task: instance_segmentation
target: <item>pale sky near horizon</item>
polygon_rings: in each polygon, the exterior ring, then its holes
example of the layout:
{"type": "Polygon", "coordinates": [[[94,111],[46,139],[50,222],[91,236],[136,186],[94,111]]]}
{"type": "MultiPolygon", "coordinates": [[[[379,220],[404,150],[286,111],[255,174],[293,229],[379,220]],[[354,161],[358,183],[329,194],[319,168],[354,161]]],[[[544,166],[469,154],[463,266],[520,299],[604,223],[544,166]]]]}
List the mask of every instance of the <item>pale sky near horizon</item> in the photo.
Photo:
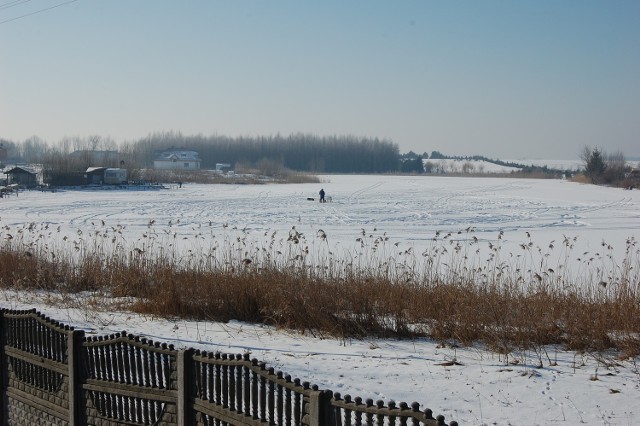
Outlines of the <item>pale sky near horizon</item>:
{"type": "Polygon", "coordinates": [[[0,0],[0,137],[19,142],[35,134],[51,144],[66,136],[100,135],[120,142],[134,140],[153,132],[175,130],[187,135],[263,136],[303,132],[318,135],[353,135],[388,139],[398,144],[401,152],[437,150],[450,155],[484,155],[496,158],[577,158],[585,145],[600,147],[608,152],[622,151],[627,157],[640,157],[640,1],[545,0],[529,1],[359,1],[75,0],[0,0]]]}

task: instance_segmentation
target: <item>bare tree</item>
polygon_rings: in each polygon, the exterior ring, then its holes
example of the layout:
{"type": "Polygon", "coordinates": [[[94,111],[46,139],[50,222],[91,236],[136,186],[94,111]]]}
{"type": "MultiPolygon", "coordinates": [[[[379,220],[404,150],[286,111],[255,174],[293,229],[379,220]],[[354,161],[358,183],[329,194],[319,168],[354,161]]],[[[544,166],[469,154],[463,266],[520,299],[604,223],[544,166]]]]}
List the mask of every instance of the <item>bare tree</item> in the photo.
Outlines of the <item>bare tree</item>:
{"type": "Polygon", "coordinates": [[[586,169],[588,163],[591,158],[592,154],[592,148],[588,146],[584,146],[579,156],[583,163],[583,167],[586,169]]]}
{"type": "Polygon", "coordinates": [[[471,162],[467,161],[462,165],[462,172],[466,174],[471,173],[474,171],[475,167],[471,162]]]}
{"type": "Polygon", "coordinates": [[[57,144],[57,151],[64,154],[69,154],[79,143],[79,137],[74,137],[64,136],[57,144]]]}
{"type": "Polygon", "coordinates": [[[86,145],[86,149],[93,151],[96,151],[101,144],[101,142],[102,138],[100,136],[96,135],[92,135],[87,138],[86,145]]]}
{"type": "Polygon", "coordinates": [[[40,138],[36,136],[33,136],[22,142],[20,151],[22,157],[25,162],[30,163],[40,163],[44,154],[46,153],[48,147],[45,141],[40,138]]]}
{"type": "Polygon", "coordinates": [[[621,151],[618,151],[613,153],[604,155],[606,167],[604,174],[604,178],[605,182],[609,183],[613,183],[618,182],[624,179],[627,166],[626,159],[624,155],[621,151]]]}

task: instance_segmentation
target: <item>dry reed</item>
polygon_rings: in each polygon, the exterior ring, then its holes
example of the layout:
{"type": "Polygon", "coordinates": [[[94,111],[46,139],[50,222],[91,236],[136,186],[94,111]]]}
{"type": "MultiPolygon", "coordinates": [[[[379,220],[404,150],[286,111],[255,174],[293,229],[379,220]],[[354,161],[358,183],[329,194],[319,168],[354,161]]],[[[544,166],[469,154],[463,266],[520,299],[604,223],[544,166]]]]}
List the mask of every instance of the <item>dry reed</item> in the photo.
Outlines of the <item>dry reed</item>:
{"type": "Polygon", "coordinates": [[[151,221],[145,234],[135,242],[126,242],[121,226],[95,225],[89,236],[78,230],[74,236],[63,236],[59,230],[32,223],[13,229],[5,225],[0,231],[0,287],[25,290],[42,290],[64,294],[95,292],[130,301],[128,309],[159,316],[222,321],[237,320],[269,324],[323,336],[353,337],[374,336],[414,337],[427,336],[440,341],[467,344],[482,342],[499,353],[508,354],[518,350],[535,350],[542,361],[546,345],[555,344],[579,351],[603,351],[613,348],[623,357],[640,355],[640,251],[634,238],[627,239],[625,259],[618,264],[611,255],[612,247],[603,242],[601,254],[587,256],[570,267],[574,240],[568,238],[541,248],[528,239],[521,244],[517,256],[502,256],[502,232],[489,244],[489,251],[480,250],[472,229],[444,235],[436,233],[430,246],[420,254],[410,249],[398,251],[385,234],[377,235],[362,230],[353,250],[339,257],[330,251],[324,231],[308,237],[292,228],[288,235],[265,234],[262,242],[251,241],[246,233],[214,235],[213,229],[202,229],[193,235],[188,251],[179,246],[179,236],[170,225],[164,230],[151,221]],[[551,251],[567,262],[549,265],[551,251]]]}

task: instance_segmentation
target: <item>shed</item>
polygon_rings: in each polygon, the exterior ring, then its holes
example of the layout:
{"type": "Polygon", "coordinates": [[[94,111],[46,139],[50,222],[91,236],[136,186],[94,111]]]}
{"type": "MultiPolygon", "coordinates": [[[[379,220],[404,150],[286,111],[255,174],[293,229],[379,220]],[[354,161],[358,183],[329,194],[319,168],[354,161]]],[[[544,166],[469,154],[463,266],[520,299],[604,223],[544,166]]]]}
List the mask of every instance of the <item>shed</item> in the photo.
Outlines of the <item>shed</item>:
{"type": "Polygon", "coordinates": [[[17,166],[5,172],[5,174],[7,177],[7,185],[15,184],[27,187],[33,187],[37,185],[37,173],[33,170],[27,167],[17,166]]]}
{"type": "Polygon", "coordinates": [[[104,174],[107,169],[106,167],[90,167],[85,171],[86,183],[90,185],[93,184],[104,184],[104,174]]]}
{"type": "Polygon", "coordinates": [[[119,185],[127,183],[127,169],[99,167],[89,167],[85,173],[87,184],[96,184],[119,185]]]}
{"type": "Polygon", "coordinates": [[[116,185],[127,184],[127,170],[120,168],[107,168],[104,172],[104,184],[116,185]]]}

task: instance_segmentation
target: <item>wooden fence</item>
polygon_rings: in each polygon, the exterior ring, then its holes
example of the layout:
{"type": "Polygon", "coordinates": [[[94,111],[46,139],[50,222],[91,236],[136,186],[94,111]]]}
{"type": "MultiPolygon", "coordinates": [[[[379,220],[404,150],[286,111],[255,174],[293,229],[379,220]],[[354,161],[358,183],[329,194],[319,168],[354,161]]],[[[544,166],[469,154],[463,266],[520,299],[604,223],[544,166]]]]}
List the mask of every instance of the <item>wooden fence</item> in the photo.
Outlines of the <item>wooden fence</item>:
{"type": "Polygon", "coordinates": [[[111,336],[88,337],[81,331],[48,318],[34,310],[18,311],[2,309],[0,325],[0,375],[3,399],[0,409],[1,425],[95,425],[104,426],[127,425],[200,425],[204,426],[235,425],[333,426],[364,425],[390,426],[395,425],[446,425],[443,416],[433,417],[431,410],[419,411],[419,404],[373,402],[331,392],[290,377],[249,356],[206,352],[192,349],[178,350],[171,345],[157,343],[124,332],[111,336]]]}

